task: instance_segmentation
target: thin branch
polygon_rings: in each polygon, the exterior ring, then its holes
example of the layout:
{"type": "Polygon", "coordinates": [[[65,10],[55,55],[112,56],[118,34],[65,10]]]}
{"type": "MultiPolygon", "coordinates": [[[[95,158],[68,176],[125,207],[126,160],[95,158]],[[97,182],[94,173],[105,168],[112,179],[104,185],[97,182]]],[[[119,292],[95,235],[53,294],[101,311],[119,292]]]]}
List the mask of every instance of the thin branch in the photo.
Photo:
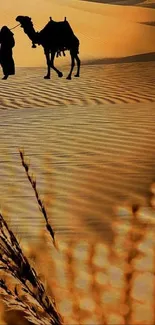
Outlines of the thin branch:
{"type": "Polygon", "coordinates": [[[36,199],[38,203],[40,209],[42,213],[46,223],[46,228],[50,235],[53,241],[53,243],[56,249],[58,249],[55,240],[55,235],[53,230],[49,222],[47,213],[43,203],[39,195],[36,184],[36,180],[31,174],[30,176],[29,170],[29,166],[26,162],[24,158],[24,152],[21,150],[19,150],[21,161],[26,173],[28,179],[34,191],[36,199]]]}

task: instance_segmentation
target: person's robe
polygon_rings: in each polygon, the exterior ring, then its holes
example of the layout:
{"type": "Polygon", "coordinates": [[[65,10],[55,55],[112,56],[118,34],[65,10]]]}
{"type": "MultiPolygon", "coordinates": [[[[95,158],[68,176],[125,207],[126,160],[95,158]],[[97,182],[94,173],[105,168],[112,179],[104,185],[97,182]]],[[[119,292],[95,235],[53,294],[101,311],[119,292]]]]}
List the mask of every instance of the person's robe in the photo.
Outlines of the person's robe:
{"type": "Polygon", "coordinates": [[[2,67],[4,75],[14,75],[15,73],[15,66],[13,58],[12,49],[14,47],[15,43],[13,35],[13,33],[8,29],[8,33],[0,32],[0,63],[2,67]]]}

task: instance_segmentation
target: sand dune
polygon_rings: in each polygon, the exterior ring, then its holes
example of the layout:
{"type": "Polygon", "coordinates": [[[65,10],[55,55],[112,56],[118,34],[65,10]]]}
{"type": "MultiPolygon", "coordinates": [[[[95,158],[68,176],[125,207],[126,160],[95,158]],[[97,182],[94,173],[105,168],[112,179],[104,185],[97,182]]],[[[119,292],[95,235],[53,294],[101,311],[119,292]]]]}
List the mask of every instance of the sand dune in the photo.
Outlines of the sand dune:
{"type": "MultiPolygon", "coordinates": [[[[32,223],[28,223],[29,211],[33,212],[34,217],[33,226],[33,235],[37,234],[42,219],[38,219],[38,209],[33,198],[33,193],[27,183],[19,161],[18,148],[23,146],[31,159],[35,174],[37,175],[41,193],[51,197],[53,208],[49,207],[55,229],[64,234],[78,233],[82,228],[103,232],[106,239],[107,230],[111,238],[110,224],[113,213],[113,207],[127,201],[146,202],[147,190],[154,176],[154,103],[155,99],[154,78],[155,28],[146,24],[155,20],[155,13],[152,9],[106,5],[72,0],[47,2],[40,1],[21,3],[15,0],[14,5],[10,6],[5,2],[2,7],[2,24],[14,25],[16,15],[21,14],[32,16],[37,30],[44,26],[50,14],[55,19],[59,20],[67,16],[81,42],[80,55],[84,64],[81,69],[81,78],[68,81],[64,78],[60,80],[53,72],[51,80],[43,80],[46,68],[36,67],[45,65],[43,51],[39,46],[36,50],[30,48],[31,44],[21,29],[15,29],[16,45],[14,53],[17,66],[24,65],[35,67],[23,68],[17,68],[15,76],[10,78],[5,82],[0,80],[1,136],[0,152],[1,156],[1,191],[5,194],[1,198],[1,203],[6,209],[20,233],[25,232],[32,235],[32,223]],[[49,189],[46,188],[49,181],[49,189]]],[[[69,68],[64,60],[58,60],[57,64],[66,76],[69,68]]]]}
{"type": "MultiPolygon", "coordinates": [[[[34,25],[37,31],[43,28],[49,19],[50,14],[54,20],[63,20],[65,15],[73,27],[75,34],[80,38],[80,56],[82,60],[93,59],[98,59],[110,57],[122,57],[151,52],[155,52],[155,45],[154,41],[155,37],[155,29],[150,25],[138,24],[138,22],[150,22],[155,21],[155,10],[147,8],[118,6],[105,4],[98,4],[89,2],[74,0],[76,1],[67,0],[63,2],[61,1],[42,1],[34,0],[33,3],[29,0],[24,3],[17,0],[15,0],[13,5],[7,5],[7,3],[3,3],[0,14],[1,20],[1,25],[6,24],[10,27],[12,27],[16,25],[15,17],[20,14],[28,15],[33,18],[34,25]]],[[[17,29],[14,29],[14,33],[16,40],[16,46],[14,50],[15,61],[17,66],[45,66],[45,60],[42,48],[40,46],[35,50],[31,48],[31,42],[24,33],[22,29],[18,27],[17,29]]],[[[66,59],[57,60],[57,64],[60,65],[70,61],[68,55],[66,59]]]]}
{"type": "MultiPolygon", "coordinates": [[[[20,241],[24,240],[30,244],[32,240],[38,240],[40,232],[44,230],[45,225],[32,189],[27,179],[20,160],[19,149],[23,148],[32,173],[36,176],[39,194],[45,205],[52,226],[61,249],[59,253],[55,250],[55,262],[52,256],[51,264],[47,262],[47,250],[41,241],[37,249],[40,256],[39,274],[41,274],[45,265],[45,273],[51,283],[52,278],[58,282],[58,290],[56,296],[58,303],[65,302],[61,312],[68,313],[67,297],[60,288],[63,282],[63,277],[68,271],[67,286],[69,301],[74,303],[75,316],[82,314],[80,308],[88,309],[89,313],[85,320],[84,324],[109,324],[124,323],[124,319],[128,314],[140,324],[153,319],[154,303],[152,296],[153,280],[153,226],[137,229],[137,219],[133,225],[133,233],[129,237],[126,232],[130,220],[121,219],[125,210],[131,212],[131,204],[139,204],[144,207],[141,211],[143,220],[154,219],[150,209],[145,209],[150,201],[150,186],[155,178],[155,77],[154,73],[155,67],[155,10],[128,5],[132,2],[124,2],[127,6],[114,5],[74,0],[33,0],[21,1],[15,0],[11,4],[5,1],[1,4],[0,23],[12,27],[16,24],[15,17],[20,14],[32,16],[37,31],[41,29],[51,16],[56,20],[62,20],[66,15],[80,41],[80,56],[82,60],[81,77],[69,81],[65,79],[69,69],[69,56],[65,59],[58,59],[56,63],[64,73],[62,80],[52,71],[52,80],[42,79],[47,70],[42,48],[31,49],[31,43],[20,28],[14,30],[16,44],[14,55],[17,68],[16,74],[5,81],[0,80],[0,115],[1,119],[0,136],[0,202],[1,212],[9,223],[10,228],[17,234],[20,241]],[[140,271],[146,271],[146,275],[138,280],[139,286],[135,285],[136,289],[133,296],[134,275],[140,271]],[[147,296],[148,290],[140,284],[146,282],[149,271],[152,283],[148,282],[151,294],[147,296]],[[85,272],[85,280],[91,280],[86,293],[86,284],[80,276],[80,270],[85,272]],[[123,300],[115,306],[115,301],[121,288],[123,300]],[[90,234],[92,239],[87,248],[79,238],[89,239],[90,234]],[[141,237],[135,237],[135,229],[145,231],[141,237]],[[117,265],[124,283],[121,287],[118,279],[117,265]],[[140,260],[144,252],[150,255],[151,259],[140,260]],[[120,217],[120,226],[115,220],[116,210],[120,217]],[[80,283],[80,292],[75,287],[76,277],[80,283]],[[87,249],[88,259],[80,259],[87,249]],[[57,276],[54,262],[58,264],[59,276],[57,276]],[[66,248],[65,257],[62,256],[62,247],[66,248]],[[130,308],[125,310],[125,303],[129,303],[130,308]],[[116,317],[116,313],[122,313],[123,317],[116,317]],[[95,310],[92,304],[88,298],[95,302],[95,310]],[[62,259],[66,258],[62,265],[58,253],[62,259]],[[65,247],[64,239],[70,242],[65,247]],[[137,266],[135,262],[135,248],[136,250],[137,266]],[[140,292],[146,291],[145,298],[140,292]],[[127,261],[131,267],[127,269],[127,261]],[[85,265],[90,267],[85,271],[85,265]],[[139,304],[139,310],[134,307],[139,304]],[[82,296],[82,284],[84,288],[82,296]],[[150,309],[144,308],[149,305],[150,309]],[[98,241],[94,242],[97,236],[98,241]]],[[[153,1],[135,1],[131,4],[154,6],[153,1]]],[[[34,245],[31,244],[33,260],[35,260],[34,245]]],[[[133,224],[130,212],[128,216],[133,224]]],[[[70,324],[75,323],[71,317],[70,324]]]]}
{"type": "Polygon", "coordinates": [[[91,65],[91,64],[95,65],[100,64],[119,64],[141,62],[148,62],[155,61],[155,52],[149,52],[151,53],[147,53],[136,55],[130,56],[118,58],[110,58],[91,60],[84,61],[83,64],[91,65]]]}
{"type": "MultiPolygon", "coordinates": [[[[148,56],[143,55],[124,59],[124,63],[120,63],[120,59],[108,59],[104,65],[102,60],[90,62],[90,65],[84,65],[81,69],[81,76],[78,80],[73,77],[71,82],[65,79],[69,68],[65,66],[60,68],[64,73],[64,79],[59,79],[54,71],[52,74],[52,80],[46,80],[42,79],[47,69],[39,68],[18,68],[17,73],[15,77],[11,77],[6,82],[0,81],[1,94],[0,101],[0,105],[1,109],[43,107],[64,106],[73,105],[87,106],[95,104],[122,103],[151,102],[155,100],[154,79],[152,72],[155,67],[155,62],[147,62],[148,56]],[[137,62],[142,59],[145,62],[137,62]],[[135,63],[131,62],[135,60],[135,63]],[[94,63],[100,63],[100,65],[94,63]]],[[[154,56],[153,54],[149,58],[153,60],[154,56]]]]}
{"type": "MultiPolygon", "coordinates": [[[[101,233],[105,239],[112,239],[111,220],[114,214],[113,208],[121,204],[133,202],[147,204],[148,189],[154,178],[155,171],[154,167],[155,137],[154,118],[155,114],[154,107],[155,96],[154,83],[154,62],[135,62],[137,63],[101,65],[83,65],[81,79],[74,79],[70,82],[65,79],[59,79],[54,74],[52,80],[43,80],[44,69],[40,68],[19,69],[16,76],[5,81],[0,81],[1,95],[0,102],[1,112],[0,145],[1,165],[0,204],[12,221],[12,225],[20,234],[25,233],[35,237],[43,222],[41,215],[38,215],[38,208],[32,191],[20,163],[18,148],[23,147],[31,160],[32,170],[37,177],[38,188],[47,203],[47,207],[55,230],[60,234],[66,236],[74,235],[84,231],[92,231],[101,233]]],[[[63,67],[66,75],[68,69],[63,67]]]]}
{"type": "Polygon", "coordinates": [[[153,0],[119,0],[121,1],[117,0],[83,0],[81,1],[86,1],[100,3],[105,4],[103,3],[111,4],[127,6],[139,6],[151,8],[155,8],[155,1],[153,0]]]}

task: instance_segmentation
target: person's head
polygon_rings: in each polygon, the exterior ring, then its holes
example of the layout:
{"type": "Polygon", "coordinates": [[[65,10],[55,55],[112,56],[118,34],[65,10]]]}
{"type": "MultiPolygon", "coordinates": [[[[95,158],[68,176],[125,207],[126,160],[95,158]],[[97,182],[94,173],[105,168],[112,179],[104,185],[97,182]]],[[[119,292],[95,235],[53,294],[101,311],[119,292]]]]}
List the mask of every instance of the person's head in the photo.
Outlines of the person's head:
{"type": "Polygon", "coordinates": [[[3,26],[1,29],[2,32],[5,32],[9,30],[10,29],[6,26],[3,26]]]}
{"type": "Polygon", "coordinates": [[[0,31],[0,32],[2,36],[6,36],[12,33],[8,27],[7,26],[3,26],[0,31]]]}

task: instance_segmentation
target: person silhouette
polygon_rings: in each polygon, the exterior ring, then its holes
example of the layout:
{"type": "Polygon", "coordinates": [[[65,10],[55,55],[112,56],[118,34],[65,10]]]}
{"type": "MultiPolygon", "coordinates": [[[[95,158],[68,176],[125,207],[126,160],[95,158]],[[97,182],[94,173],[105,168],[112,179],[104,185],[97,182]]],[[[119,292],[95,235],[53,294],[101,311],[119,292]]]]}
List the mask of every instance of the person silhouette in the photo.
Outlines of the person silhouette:
{"type": "Polygon", "coordinates": [[[15,46],[15,42],[13,34],[7,26],[3,26],[0,31],[0,64],[1,64],[4,76],[2,79],[5,80],[7,79],[9,75],[14,75],[15,73],[15,66],[13,58],[12,48],[15,46]]]}

